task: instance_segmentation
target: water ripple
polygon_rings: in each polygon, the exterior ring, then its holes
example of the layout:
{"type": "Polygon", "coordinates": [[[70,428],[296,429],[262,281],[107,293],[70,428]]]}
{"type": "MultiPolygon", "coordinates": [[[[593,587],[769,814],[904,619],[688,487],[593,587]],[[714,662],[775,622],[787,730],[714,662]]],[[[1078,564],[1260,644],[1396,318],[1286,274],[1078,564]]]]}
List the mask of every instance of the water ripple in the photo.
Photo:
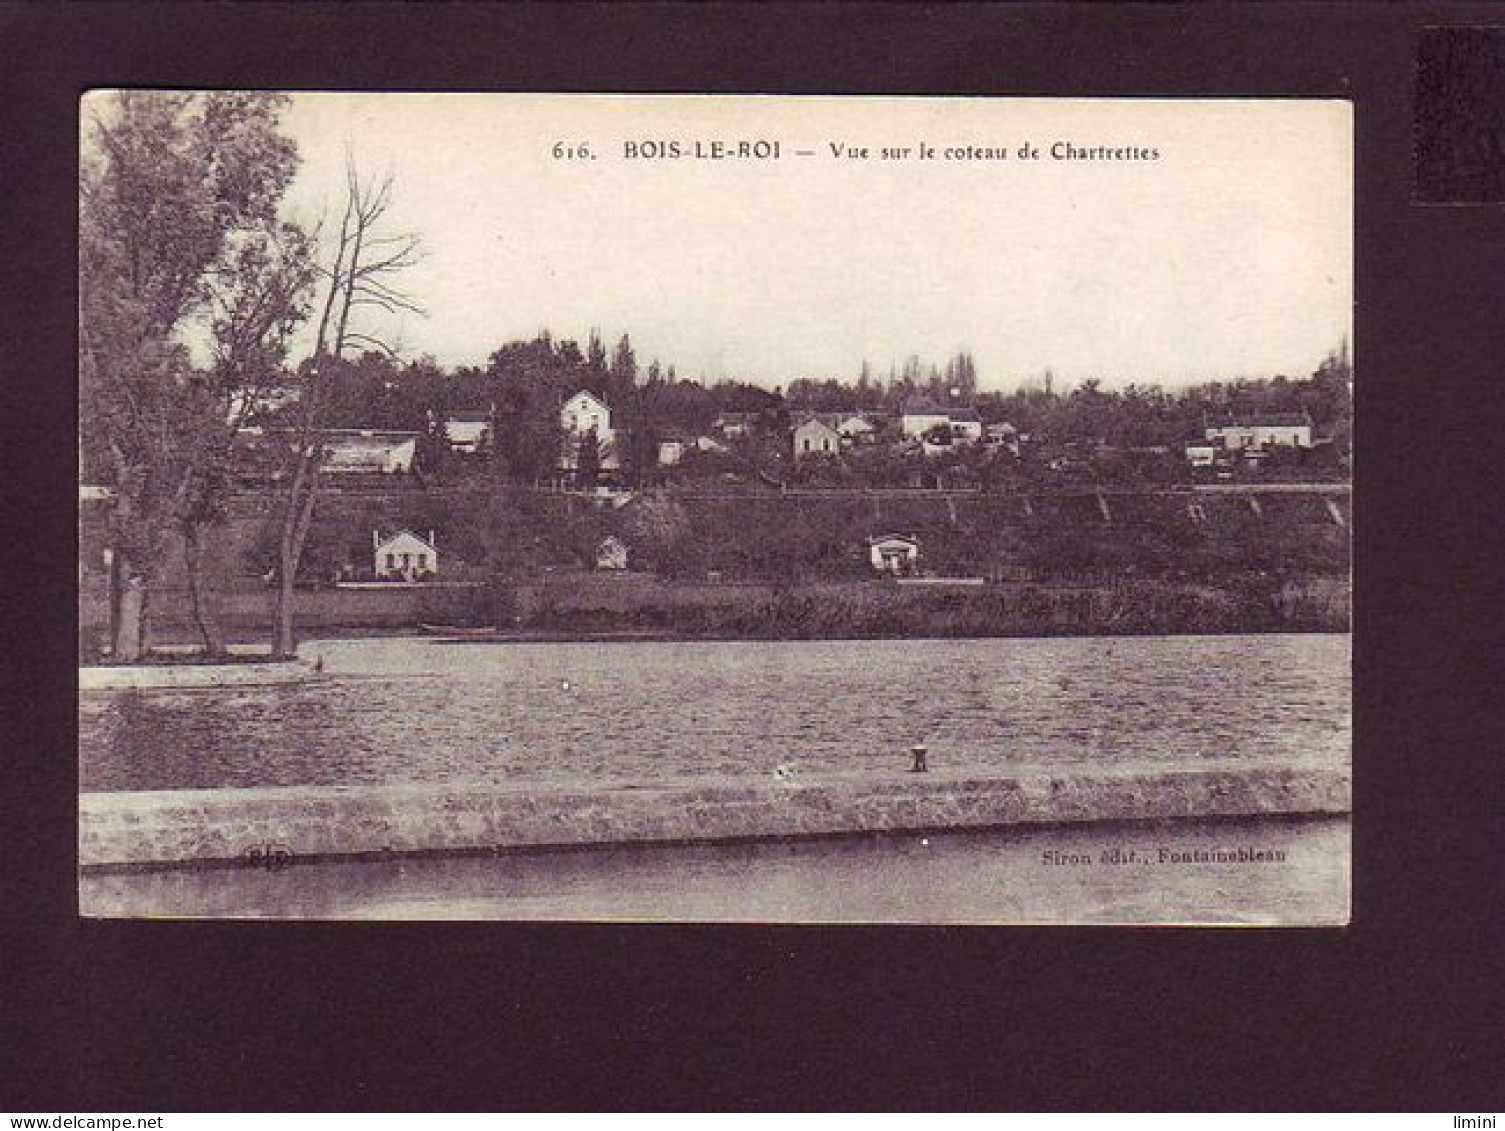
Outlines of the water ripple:
{"type": "Polygon", "coordinates": [[[911,743],[927,742],[932,765],[982,768],[1053,762],[1275,757],[1289,760],[1344,761],[1350,742],[1349,639],[1345,636],[1128,638],[1022,640],[474,645],[450,648],[419,640],[326,641],[308,649],[324,656],[326,679],[306,686],[229,690],[222,694],[124,693],[84,697],[80,712],[80,774],[86,791],[422,781],[581,781],[599,777],[649,779],[707,774],[766,774],[781,762],[809,771],[847,772],[884,761],[904,763],[911,743]]]}

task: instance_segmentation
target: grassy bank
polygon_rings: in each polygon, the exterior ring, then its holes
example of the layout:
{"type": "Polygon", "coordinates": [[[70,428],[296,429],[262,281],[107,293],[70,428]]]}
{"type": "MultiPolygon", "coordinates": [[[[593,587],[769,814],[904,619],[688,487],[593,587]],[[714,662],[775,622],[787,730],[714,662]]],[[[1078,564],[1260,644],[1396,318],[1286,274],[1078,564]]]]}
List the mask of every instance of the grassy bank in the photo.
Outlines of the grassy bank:
{"type": "MultiPolygon", "coordinates": [[[[1083,587],[1032,583],[913,587],[875,582],[834,582],[789,586],[669,582],[642,576],[612,577],[584,574],[550,583],[468,590],[313,591],[300,593],[298,617],[302,635],[412,633],[423,623],[493,625],[513,632],[563,638],[619,634],[690,638],[797,639],[1195,634],[1348,631],[1349,591],[1346,582],[1324,579],[1275,585],[1258,578],[1217,586],[1135,579],[1083,587]]],[[[232,640],[266,639],[272,615],[272,596],[267,593],[228,595],[221,603],[221,617],[232,640]]],[[[193,640],[185,601],[159,600],[153,626],[158,642],[193,640]]],[[[80,657],[92,659],[94,643],[103,635],[102,604],[84,602],[80,657]]]]}
{"type": "Polygon", "coordinates": [[[583,592],[538,594],[520,612],[517,624],[526,629],[583,633],[648,630],[689,637],[768,639],[1204,634],[1243,632],[1347,631],[1349,610],[1347,585],[1324,583],[1273,587],[1257,582],[1216,588],[1152,581],[1127,581],[1105,586],[1069,588],[1027,584],[923,589],[869,583],[815,585],[777,589],[726,586],[719,594],[700,587],[658,586],[629,603],[583,592]]]}

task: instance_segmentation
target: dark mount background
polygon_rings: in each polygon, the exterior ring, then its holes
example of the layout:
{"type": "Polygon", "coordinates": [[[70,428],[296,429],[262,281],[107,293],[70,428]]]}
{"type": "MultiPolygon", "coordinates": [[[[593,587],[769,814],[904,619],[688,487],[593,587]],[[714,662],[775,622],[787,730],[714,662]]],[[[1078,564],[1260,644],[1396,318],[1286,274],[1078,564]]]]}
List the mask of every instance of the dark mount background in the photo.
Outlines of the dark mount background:
{"type": "Polygon", "coordinates": [[[1493,661],[1501,646],[1497,492],[1505,326],[1505,215],[1499,207],[1414,206],[1413,112],[1418,34],[1424,25],[1500,22],[1499,5],[810,6],[6,5],[0,9],[3,164],[0,358],[12,534],[8,752],[5,986],[7,1036],[0,1048],[0,1107],[38,1112],[305,1109],[783,1107],[1049,1109],[1406,1108],[1473,1113],[1501,1108],[1501,739],[1493,661]],[[1358,161],[1355,924],[1344,932],[721,928],[639,926],[155,924],[77,922],[74,872],[74,233],[77,94],[88,85],[928,94],[1321,96],[1355,100],[1358,161]]]}

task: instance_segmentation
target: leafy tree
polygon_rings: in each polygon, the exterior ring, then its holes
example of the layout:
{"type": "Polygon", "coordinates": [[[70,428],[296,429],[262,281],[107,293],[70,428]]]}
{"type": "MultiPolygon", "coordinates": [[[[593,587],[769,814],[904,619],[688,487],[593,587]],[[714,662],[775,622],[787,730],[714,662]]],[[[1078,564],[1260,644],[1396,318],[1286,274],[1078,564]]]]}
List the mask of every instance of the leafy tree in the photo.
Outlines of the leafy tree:
{"type": "Polygon", "coordinates": [[[610,372],[615,392],[624,392],[636,383],[637,375],[637,367],[634,353],[628,334],[623,334],[613,351],[610,372]]]}
{"type": "Polygon", "coordinates": [[[591,428],[579,438],[576,454],[575,477],[577,488],[587,491],[594,491],[599,481],[601,469],[601,445],[595,428],[591,428]]]}
{"type": "Polygon", "coordinates": [[[834,453],[817,452],[800,456],[794,463],[791,481],[802,486],[840,487],[853,485],[854,477],[840,456],[834,453]]]}
{"type": "Polygon", "coordinates": [[[589,335],[586,357],[586,368],[590,374],[596,377],[605,377],[608,373],[607,353],[598,331],[593,329],[589,335]]]}
{"type": "Polygon", "coordinates": [[[501,469],[513,483],[534,483],[554,477],[563,448],[564,435],[558,412],[565,398],[578,388],[590,365],[577,362],[578,352],[559,351],[545,335],[529,341],[507,343],[491,355],[484,376],[485,387],[496,408],[494,428],[501,469]]]}
{"type": "Polygon", "coordinates": [[[194,93],[130,91],[89,95],[80,168],[80,375],[82,438],[86,466],[102,474],[111,490],[111,640],[115,657],[137,660],[146,649],[151,591],[167,532],[174,524],[188,536],[189,569],[206,648],[218,651],[220,642],[198,579],[199,533],[213,518],[234,431],[225,425],[238,394],[266,377],[298,318],[308,282],[302,233],[277,221],[277,205],[296,168],[296,148],[277,128],[286,97],[253,93],[194,93]],[[208,373],[194,370],[187,343],[207,335],[215,342],[216,361],[208,373]]]}

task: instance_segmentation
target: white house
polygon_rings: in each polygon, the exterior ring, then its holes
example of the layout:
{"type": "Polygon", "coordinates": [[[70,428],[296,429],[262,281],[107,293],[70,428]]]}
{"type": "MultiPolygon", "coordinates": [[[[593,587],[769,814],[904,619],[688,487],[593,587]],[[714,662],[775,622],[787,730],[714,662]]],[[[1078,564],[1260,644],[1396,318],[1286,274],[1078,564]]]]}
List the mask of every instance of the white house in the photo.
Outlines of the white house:
{"type": "Polygon", "coordinates": [[[657,462],[662,466],[673,466],[678,464],[683,458],[686,446],[684,441],[676,438],[659,440],[657,462]]]}
{"type": "Polygon", "coordinates": [[[427,540],[408,530],[403,529],[384,537],[379,531],[373,530],[374,576],[380,579],[413,581],[438,572],[438,555],[433,531],[429,532],[427,540]]]}
{"type": "Polygon", "coordinates": [[[629,553],[627,545],[620,539],[613,535],[608,535],[597,544],[595,556],[595,565],[598,570],[618,571],[627,569],[629,562],[629,553]]]}
{"type": "Polygon", "coordinates": [[[1015,426],[1008,422],[987,423],[984,427],[982,440],[984,444],[1006,447],[1016,456],[1020,454],[1020,434],[1015,426]]]}
{"type": "Polygon", "coordinates": [[[406,473],[411,471],[416,454],[418,433],[365,430],[327,430],[323,433],[325,454],[324,471],[337,474],[358,473],[406,473]]]}
{"type": "Polygon", "coordinates": [[[1312,447],[1312,421],[1306,412],[1294,413],[1210,414],[1204,419],[1204,438],[1211,443],[1220,443],[1229,450],[1236,450],[1271,446],[1312,447]]]}
{"type": "Polygon", "coordinates": [[[905,405],[901,417],[901,434],[908,439],[918,438],[938,426],[949,426],[951,421],[950,412],[945,408],[923,401],[913,401],[905,405]]]}
{"type": "Polygon", "coordinates": [[[492,413],[487,410],[449,413],[444,422],[444,437],[451,450],[466,454],[476,454],[481,450],[492,427],[492,413]]]}
{"type": "Polygon", "coordinates": [[[726,439],[737,439],[747,435],[756,428],[759,414],[751,412],[725,412],[718,415],[713,422],[711,429],[726,439]]]}
{"type": "Polygon", "coordinates": [[[947,429],[955,442],[970,443],[981,441],[984,435],[983,423],[976,409],[969,405],[953,405],[945,407],[921,400],[915,400],[906,405],[901,416],[901,433],[907,440],[922,437],[939,426],[947,429]]]}
{"type": "Polygon", "coordinates": [[[843,439],[849,443],[865,443],[872,439],[876,431],[876,425],[866,417],[860,414],[842,414],[835,426],[837,431],[843,439]]]}
{"type": "Polygon", "coordinates": [[[1188,444],[1185,449],[1185,454],[1189,465],[1194,468],[1209,468],[1214,466],[1219,448],[1210,444],[1188,444]]]}
{"type": "Polygon", "coordinates": [[[920,542],[915,536],[891,533],[869,538],[870,560],[874,569],[882,574],[899,575],[913,573],[917,567],[920,553],[920,542]]]}
{"type": "Polygon", "coordinates": [[[600,458],[600,469],[604,472],[620,471],[620,462],[617,452],[616,435],[611,423],[611,410],[605,402],[586,390],[580,390],[567,399],[560,410],[560,423],[565,435],[559,466],[562,471],[574,471],[578,466],[578,456],[581,442],[588,433],[595,432],[600,458]]]}
{"type": "Polygon", "coordinates": [[[959,443],[974,443],[983,440],[984,430],[980,415],[973,407],[957,407],[948,411],[948,421],[953,439],[959,443]]]}
{"type": "Polygon", "coordinates": [[[568,432],[578,435],[594,430],[599,438],[612,435],[611,411],[604,401],[586,390],[581,390],[566,400],[561,409],[561,425],[568,432]]]}
{"type": "Polygon", "coordinates": [[[838,454],[842,446],[842,437],[838,431],[819,417],[812,417],[798,426],[793,432],[793,451],[796,459],[811,455],[822,454],[838,454]]]}

